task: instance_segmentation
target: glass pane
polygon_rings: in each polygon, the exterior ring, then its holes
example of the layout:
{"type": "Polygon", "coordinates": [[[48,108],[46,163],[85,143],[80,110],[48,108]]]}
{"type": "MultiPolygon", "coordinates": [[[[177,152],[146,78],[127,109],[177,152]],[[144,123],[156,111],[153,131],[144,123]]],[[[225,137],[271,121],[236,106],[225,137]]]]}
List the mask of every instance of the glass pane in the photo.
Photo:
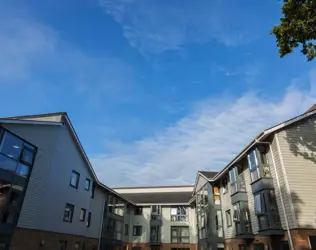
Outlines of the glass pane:
{"type": "Polygon", "coordinates": [[[181,242],[184,243],[189,243],[189,237],[183,237],[182,239],[181,237],[181,242]]]}
{"type": "Polygon", "coordinates": [[[256,170],[251,171],[251,177],[252,181],[255,181],[259,179],[259,171],[258,173],[259,169],[254,169],[256,170]]]}
{"type": "Polygon", "coordinates": [[[72,172],[71,179],[71,183],[70,181],[71,186],[76,187],[77,187],[78,182],[79,178],[79,174],[75,173],[77,172],[72,172]]]}
{"type": "Polygon", "coordinates": [[[31,165],[33,162],[33,160],[35,152],[29,150],[25,148],[24,147],[21,158],[22,161],[31,165]]]}
{"type": "Polygon", "coordinates": [[[30,167],[21,163],[19,163],[17,168],[16,173],[19,174],[24,177],[27,178],[28,175],[30,170],[30,167]]]}
{"type": "Polygon", "coordinates": [[[0,168],[3,169],[7,170],[11,172],[15,172],[17,166],[17,162],[14,160],[10,159],[10,158],[0,154],[0,168]]]}
{"type": "Polygon", "coordinates": [[[88,179],[86,179],[85,184],[85,189],[88,190],[89,190],[90,186],[90,180],[88,179]]]}
{"type": "Polygon", "coordinates": [[[259,213],[263,213],[262,208],[261,196],[260,194],[256,194],[254,197],[255,205],[255,212],[261,214],[259,213]]]}
{"type": "Polygon", "coordinates": [[[256,168],[257,168],[258,164],[257,158],[256,155],[256,151],[254,150],[250,152],[248,156],[248,160],[249,168],[252,170],[256,168]]]}
{"type": "Polygon", "coordinates": [[[0,151],[4,154],[8,155],[8,156],[17,160],[19,159],[22,148],[22,146],[23,142],[20,139],[13,135],[7,132],[5,132],[0,148],[0,151]]]}
{"type": "Polygon", "coordinates": [[[181,229],[181,236],[189,236],[189,228],[184,227],[182,228],[181,229]]]}

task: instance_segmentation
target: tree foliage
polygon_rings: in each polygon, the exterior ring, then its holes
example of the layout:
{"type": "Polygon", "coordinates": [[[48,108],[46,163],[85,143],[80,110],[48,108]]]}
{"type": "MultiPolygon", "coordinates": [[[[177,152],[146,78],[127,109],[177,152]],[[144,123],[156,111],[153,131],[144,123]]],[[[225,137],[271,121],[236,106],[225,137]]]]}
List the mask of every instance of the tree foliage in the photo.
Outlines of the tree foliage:
{"type": "Polygon", "coordinates": [[[316,0],[283,0],[284,2],[282,9],[284,16],[280,19],[281,23],[273,28],[270,33],[276,35],[277,44],[279,51],[280,57],[293,52],[295,48],[301,45],[302,47],[301,52],[307,57],[308,61],[313,60],[316,55],[316,46],[315,42],[316,38],[316,0]]]}

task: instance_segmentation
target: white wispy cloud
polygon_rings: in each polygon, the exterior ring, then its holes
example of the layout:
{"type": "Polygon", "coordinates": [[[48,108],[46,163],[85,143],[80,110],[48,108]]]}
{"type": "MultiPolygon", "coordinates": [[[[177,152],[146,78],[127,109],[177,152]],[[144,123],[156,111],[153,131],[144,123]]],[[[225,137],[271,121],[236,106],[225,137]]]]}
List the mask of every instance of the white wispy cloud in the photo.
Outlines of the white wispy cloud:
{"type": "Polygon", "coordinates": [[[26,10],[20,11],[12,9],[8,10],[9,5],[1,6],[6,3],[0,3],[0,50],[1,54],[0,59],[0,84],[5,84],[14,87],[19,88],[18,84],[28,85],[26,91],[32,89],[33,93],[38,92],[38,96],[44,96],[46,92],[47,99],[54,94],[59,95],[62,93],[71,93],[71,97],[76,95],[92,105],[98,105],[98,103],[116,98],[115,101],[128,99],[124,99],[134,82],[134,69],[119,58],[110,56],[92,56],[87,53],[78,46],[68,42],[61,37],[58,32],[51,27],[34,19],[26,10]],[[118,95],[121,99],[117,99],[118,95]]]}
{"type": "Polygon", "coordinates": [[[100,4],[107,14],[111,15],[122,27],[123,33],[131,45],[140,51],[143,55],[158,54],[171,50],[178,51],[186,44],[216,41],[229,47],[233,47],[250,42],[258,36],[260,24],[260,13],[256,15],[250,10],[240,5],[238,1],[204,0],[195,1],[191,0],[187,1],[157,1],[135,0],[99,0],[100,4]]]}
{"type": "Polygon", "coordinates": [[[198,170],[220,170],[251,140],[260,132],[269,127],[292,117],[308,109],[316,100],[316,94],[314,90],[316,85],[315,77],[316,71],[311,71],[307,79],[300,79],[301,82],[309,83],[309,89],[301,89],[302,85],[292,84],[279,99],[268,99],[257,94],[249,93],[239,97],[222,96],[215,100],[207,100],[199,103],[192,109],[191,113],[160,133],[148,138],[129,144],[116,144],[114,148],[108,148],[109,153],[91,156],[92,162],[100,179],[110,186],[133,185],[192,184],[198,170]]]}

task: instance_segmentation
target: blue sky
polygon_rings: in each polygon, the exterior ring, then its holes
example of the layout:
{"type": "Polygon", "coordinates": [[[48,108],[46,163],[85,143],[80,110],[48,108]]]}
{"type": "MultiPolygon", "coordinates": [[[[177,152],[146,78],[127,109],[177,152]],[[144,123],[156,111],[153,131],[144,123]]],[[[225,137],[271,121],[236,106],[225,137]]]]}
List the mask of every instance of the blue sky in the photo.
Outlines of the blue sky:
{"type": "Polygon", "coordinates": [[[106,184],[112,186],[137,185],[192,184],[198,170],[220,170],[261,130],[298,114],[309,108],[316,101],[316,69],[315,62],[308,63],[299,52],[279,59],[274,37],[268,31],[279,22],[281,1],[271,0],[264,1],[210,0],[88,0],[42,1],[38,0],[16,1],[5,0],[0,2],[0,82],[2,91],[0,116],[9,116],[64,111],[68,113],[99,177],[106,184]]]}

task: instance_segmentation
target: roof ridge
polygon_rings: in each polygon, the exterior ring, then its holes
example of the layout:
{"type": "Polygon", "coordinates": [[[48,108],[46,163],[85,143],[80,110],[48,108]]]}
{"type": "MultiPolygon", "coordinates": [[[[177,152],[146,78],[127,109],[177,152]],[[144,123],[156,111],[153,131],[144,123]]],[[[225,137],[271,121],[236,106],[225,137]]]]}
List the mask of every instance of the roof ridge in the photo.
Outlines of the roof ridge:
{"type": "Polygon", "coordinates": [[[22,119],[31,118],[44,117],[49,116],[62,115],[66,115],[67,117],[67,112],[55,112],[51,113],[43,113],[31,115],[16,116],[8,117],[4,117],[2,118],[9,119],[22,119]]]}

